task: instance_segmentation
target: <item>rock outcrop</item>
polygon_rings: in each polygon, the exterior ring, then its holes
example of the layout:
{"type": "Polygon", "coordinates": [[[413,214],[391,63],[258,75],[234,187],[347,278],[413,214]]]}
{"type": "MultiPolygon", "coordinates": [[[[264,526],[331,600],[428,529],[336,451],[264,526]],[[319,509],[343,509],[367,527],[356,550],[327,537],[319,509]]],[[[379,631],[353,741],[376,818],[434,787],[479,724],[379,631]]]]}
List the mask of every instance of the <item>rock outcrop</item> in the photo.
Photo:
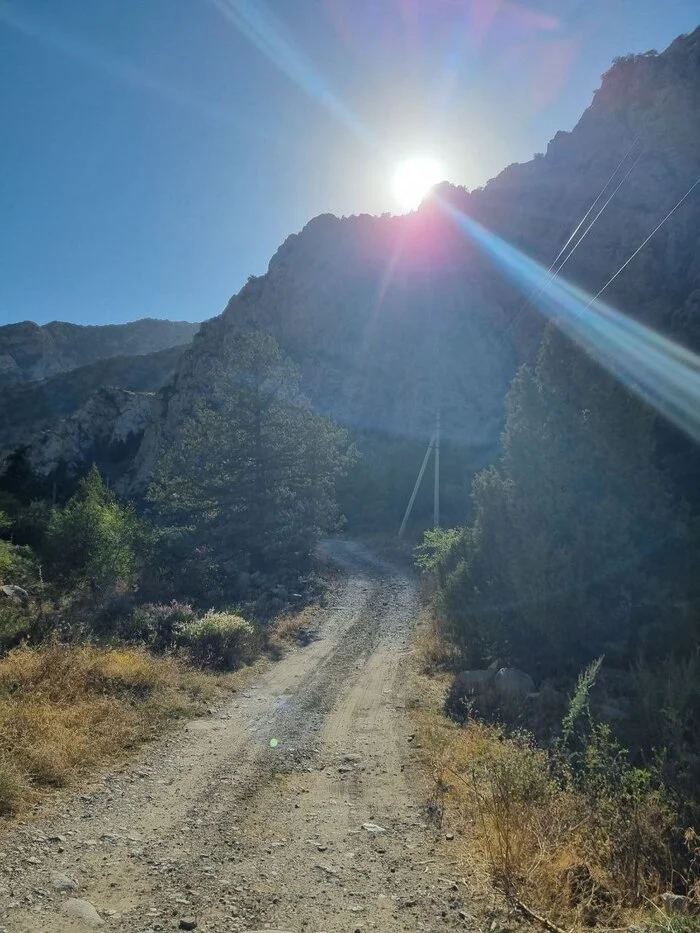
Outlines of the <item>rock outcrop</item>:
{"type": "Polygon", "coordinates": [[[60,420],[69,417],[88,401],[94,393],[107,386],[115,386],[137,392],[154,392],[171,382],[185,347],[178,346],[148,354],[111,358],[86,365],[41,381],[19,384],[0,390],[0,457],[33,440],[38,434],[55,426],[60,420]]]}
{"type": "Polygon", "coordinates": [[[117,483],[129,466],[149,420],[154,397],[153,393],[138,393],[119,388],[105,387],[97,392],[72,415],[38,436],[24,450],[24,456],[34,475],[41,478],[70,484],[88,470],[95,462],[110,483],[117,483]]]}

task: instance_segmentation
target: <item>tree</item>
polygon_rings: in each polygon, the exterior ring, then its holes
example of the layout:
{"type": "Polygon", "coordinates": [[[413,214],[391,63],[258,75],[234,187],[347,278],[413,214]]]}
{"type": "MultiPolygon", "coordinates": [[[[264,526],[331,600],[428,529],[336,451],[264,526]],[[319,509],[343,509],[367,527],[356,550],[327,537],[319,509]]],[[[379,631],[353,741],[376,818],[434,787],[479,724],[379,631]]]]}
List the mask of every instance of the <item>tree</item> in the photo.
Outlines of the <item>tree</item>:
{"type": "Polygon", "coordinates": [[[148,496],[164,522],[180,528],[190,527],[195,541],[203,541],[228,554],[248,569],[270,569],[284,560],[303,561],[319,534],[334,527],[338,518],[334,492],[336,478],[344,471],[351,455],[345,430],[311,411],[299,388],[299,373],[270,336],[257,332],[238,337],[224,348],[216,370],[212,395],[199,405],[183,426],[175,444],[163,454],[148,496]]]}
{"type": "Polygon", "coordinates": [[[54,508],[45,535],[45,551],[50,572],[57,579],[79,585],[89,583],[94,591],[116,582],[132,582],[135,573],[140,529],[139,522],[132,508],[121,503],[105,485],[97,467],[93,466],[90,471],[81,481],[75,494],[63,509],[54,508]]]}
{"type": "Polygon", "coordinates": [[[651,619],[669,621],[676,603],[663,582],[663,566],[682,539],[682,510],[674,504],[664,477],[654,463],[654,414],[630,391],[552,327],[545,334],[534,370],[524,366],[515,378],[508,399],[501,463],[478,475],[472,488],[477,520],[466,532],[462,549],[464,557],[449,578],[444,591],[445,605],[461,637],[477,655],[508,659],[533,671],[578,666],[605,652],[627,658],[637,649],[641,626],[651,619]]]}

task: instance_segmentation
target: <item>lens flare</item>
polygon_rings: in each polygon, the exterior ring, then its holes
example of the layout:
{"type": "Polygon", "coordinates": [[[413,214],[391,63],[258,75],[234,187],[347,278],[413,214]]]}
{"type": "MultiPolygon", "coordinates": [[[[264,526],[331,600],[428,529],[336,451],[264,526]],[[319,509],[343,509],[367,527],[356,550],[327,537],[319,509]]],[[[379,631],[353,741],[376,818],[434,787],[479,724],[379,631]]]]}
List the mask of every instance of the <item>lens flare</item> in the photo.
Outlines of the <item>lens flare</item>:
{"type": "Polygon", "coordinates": [[[650,404],[663,416],[694,440],[700,442],[700,356],[625,315],[561,277],[547,279],[547,269],[443,200],[441,206],[470,238],[525,292],[534,292],[531,302],[545,316],[609,371],[650,404]]]}

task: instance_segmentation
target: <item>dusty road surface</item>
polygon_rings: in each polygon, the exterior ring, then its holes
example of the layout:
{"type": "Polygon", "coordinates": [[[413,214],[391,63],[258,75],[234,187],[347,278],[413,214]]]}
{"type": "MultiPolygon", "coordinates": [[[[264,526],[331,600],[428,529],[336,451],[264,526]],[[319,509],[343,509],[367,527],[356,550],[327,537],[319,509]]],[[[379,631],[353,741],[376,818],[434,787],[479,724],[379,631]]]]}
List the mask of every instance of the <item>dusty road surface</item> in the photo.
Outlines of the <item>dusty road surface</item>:
{"type": "Polygon", "coordinates": [[[414,580],[348,541],[327,545],[343,573],[314,641],[269,667],[259,679],[205,719],[196,720],[145,751],[129,768],[101,776],[89,793],[64,798],[56,812],[24,824],[0,840],[0,930],[10,933],[78,933],[102,922],[103,930],[136,933],[195,928],[206,933],[271,929],[299,933],[475,929],[464,885],[457,882],[446,832],[430,824],[426,816],[427,786],[413,762],[404,673],[411,625],[417,613],[414,580]]]}

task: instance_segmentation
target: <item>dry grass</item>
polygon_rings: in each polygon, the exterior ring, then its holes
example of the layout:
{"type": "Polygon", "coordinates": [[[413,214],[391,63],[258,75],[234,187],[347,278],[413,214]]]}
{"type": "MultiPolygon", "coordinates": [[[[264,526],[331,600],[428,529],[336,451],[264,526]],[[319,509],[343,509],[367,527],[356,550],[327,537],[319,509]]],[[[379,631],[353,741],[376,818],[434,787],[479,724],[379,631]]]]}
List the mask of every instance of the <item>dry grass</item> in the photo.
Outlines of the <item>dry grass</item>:
{"type": "MultiPolygon", "coordinates": [[[[417,741],[433,779],[432,813],[437,822],[445,817],[463,842],[462,856],[473,877],[487,877],[511,904],[519,899],[567,929],[598,924],[616,928],[634,921],[654,919],[654,911],[630,907],[633,901],[628,880],[620,866],[620,852],[626,848],[625,841],[590,799],[580,793],[568,790],[551,778],[547,751],[537,748],[527,736],[507,736],[501,728],[472,720],[460,728],[444,716],[441,705],[451,677],[439,672],[428,678],[423,672],[442,656],[429,620],[423,620],[417,630],[412,692],[423,699],[419,708],[413,710],[417,741]]],[[[641,878],[638,901],[649,906],[666,887],[649,858],[641,878]]],[[[647,841],[661,838],[657,828],[664,815],[652,798],[647,809],[640,812],[640,831],[647,841]]]]}
{"type": "Polygon", "coordinates": [[[459,827],[471,860],[476,860],[509,902],[517,897],[550,913],[555,919],[571,921],[572,917],[565,879],[568,871],[583,862],[578,837],[582,813],[577,801],[558,789],[548,779],[544,753],[521,741],[505,739],[496,727],[473,722],[459,728],[438,713],[424,710],[415,712],[419,740],[434,777],[434,809],[448,812],[451,824],[459,827]]]}
{"type": "Polygon", "coordinates": [[[458,663],[458,652],[445,637],[441,629],[439,621],[430,609],[426,608],[421,613],[414,633],[414,649],[420,664],[420,670],[422,674],[431,674],[437,671],[454,670],[458,663]]]}
{"type": "Polygon", "coordinates": [[[160,733],[167,723],[179,717],[198,713],[217,696],[224,684],[220,678],[190,670],[174,659],[155,657],[138,648],[107,649],[90,645],[68,646],[53,644],[39,648],[19,647],[0,661],[0,814],[9,815],[20,811],[36,800],[38,794],[49,788],[68,784],[100,762],[122,755],[126,750],[160,733]]]}
{"type": "Polygon", "coordinates": [[[310,605],[297,612],[287,614],[277,618],[268,631],[267,642],[274,655],[281,655],[292,645],[304,644],[311,640],[318,629],[320,608],[315,605],[310,605]]]}

